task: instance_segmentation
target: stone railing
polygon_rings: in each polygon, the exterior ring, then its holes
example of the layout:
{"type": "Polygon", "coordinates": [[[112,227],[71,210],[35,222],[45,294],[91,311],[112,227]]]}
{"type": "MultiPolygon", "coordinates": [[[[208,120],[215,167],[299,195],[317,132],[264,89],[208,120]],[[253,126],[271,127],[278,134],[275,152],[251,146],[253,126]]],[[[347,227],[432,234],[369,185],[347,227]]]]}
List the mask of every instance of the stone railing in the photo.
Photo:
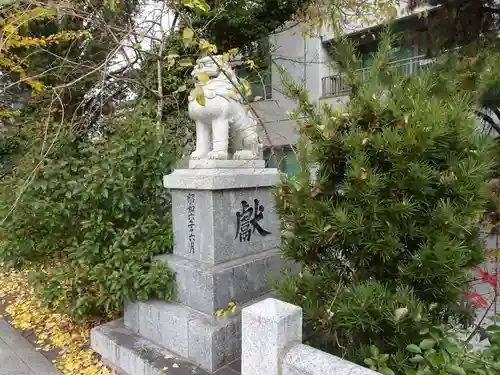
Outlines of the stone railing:
{"type": "Polygon", "coordinates": [[[302,345],[302,311],[300,307],[271,298],[269,298],[245,308],[242,312],[242,360],[241,375],[376,375],[380,375],[379,373],[347,361],[306,345],[302,345]]]}

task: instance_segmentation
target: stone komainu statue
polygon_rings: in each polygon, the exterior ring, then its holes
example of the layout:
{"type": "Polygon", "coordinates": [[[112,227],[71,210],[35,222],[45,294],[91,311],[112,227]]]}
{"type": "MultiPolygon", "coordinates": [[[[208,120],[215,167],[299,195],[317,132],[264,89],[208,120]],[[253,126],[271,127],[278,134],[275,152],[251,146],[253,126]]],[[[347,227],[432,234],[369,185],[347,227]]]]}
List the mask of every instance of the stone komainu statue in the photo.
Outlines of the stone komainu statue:
{"type": "Polygon", "coordinates": [[[189,117],[196,122],[196,149],[191,155],[191,159],[212,159],[225,160],[229,159],[229,150],[234,151],[233,160],[250,160],[259,158],[262,145],[258,134],[257,121],[250,111],[245,108],[242,97],[235,86],[239,84],[236,75],[227,62],[223,62],[222,56],[214,56],[217,65],[210,56],[199,58],[194,68],[192,74],[196,81],[196,86],[200,86],[204,90],[205,102],[203,106],[198,103],[195,98],[190,96],[188,109],[189,117]],[[196,79],[199,72],[207,73],[209,79],[205,84],[196,79]]]}

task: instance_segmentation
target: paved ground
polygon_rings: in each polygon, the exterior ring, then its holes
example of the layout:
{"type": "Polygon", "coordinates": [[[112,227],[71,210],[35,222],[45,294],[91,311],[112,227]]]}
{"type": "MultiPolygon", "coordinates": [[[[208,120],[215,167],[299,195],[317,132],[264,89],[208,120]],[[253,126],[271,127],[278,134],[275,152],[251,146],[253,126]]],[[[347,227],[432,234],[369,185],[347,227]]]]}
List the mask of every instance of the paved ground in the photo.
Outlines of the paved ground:
{"type": "Polygon", "coordinates": [[[18,332],[14,329],[4,320],[0,320],[0,375],[61,375],[61,372],[55,369],[49,361],[41,353],[37,352],[33,346],[18,332]]]}

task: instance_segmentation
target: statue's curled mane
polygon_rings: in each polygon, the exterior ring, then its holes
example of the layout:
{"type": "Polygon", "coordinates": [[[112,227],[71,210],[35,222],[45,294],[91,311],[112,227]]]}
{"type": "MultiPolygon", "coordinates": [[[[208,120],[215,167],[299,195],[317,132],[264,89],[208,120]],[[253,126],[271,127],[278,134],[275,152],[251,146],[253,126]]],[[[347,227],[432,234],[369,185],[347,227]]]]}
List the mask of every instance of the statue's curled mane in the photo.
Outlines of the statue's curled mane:
{"type": "Polygon", "coordinates": [[[205,73],[211,78],[205,83],[197,82],[196,84],[201,86],[206,90],[212,91],[219,95],[227,96],[228,91],[233,92],[232,98],[241,101],[241,97],[237,88],[240,84],[239,80],[229,64],[227,62],[223,63],[218,62],[220,66],[218,66],[211,60],[205,60],[195,65],[192,74],[195,79],[201,71],[205,73]]]}

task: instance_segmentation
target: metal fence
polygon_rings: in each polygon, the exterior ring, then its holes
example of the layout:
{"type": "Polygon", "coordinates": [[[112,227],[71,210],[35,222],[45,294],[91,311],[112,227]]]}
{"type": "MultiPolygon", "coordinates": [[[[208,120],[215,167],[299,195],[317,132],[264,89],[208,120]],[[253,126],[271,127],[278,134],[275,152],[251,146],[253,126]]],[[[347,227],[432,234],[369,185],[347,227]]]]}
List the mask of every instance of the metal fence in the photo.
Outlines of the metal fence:
{"type": "MultiPolygon", "coordinates": [[[[346,75],[342,73],[325,77],[322,78],[322,96],[327,97],[347,95],[350,90],[349,86],[346,82],[346,75]]],[[[410,75],[414,75],[417,74],[433,63],[433,61],[424,57],[426,56],[418,56],[394,61],[388,65],[394,67],[402,73],[410,75]]],[[[370,73],[370,68],[364,68],[356,71],[356,74],[360,75],[362,80],[368,77],[370,73]]]]}

